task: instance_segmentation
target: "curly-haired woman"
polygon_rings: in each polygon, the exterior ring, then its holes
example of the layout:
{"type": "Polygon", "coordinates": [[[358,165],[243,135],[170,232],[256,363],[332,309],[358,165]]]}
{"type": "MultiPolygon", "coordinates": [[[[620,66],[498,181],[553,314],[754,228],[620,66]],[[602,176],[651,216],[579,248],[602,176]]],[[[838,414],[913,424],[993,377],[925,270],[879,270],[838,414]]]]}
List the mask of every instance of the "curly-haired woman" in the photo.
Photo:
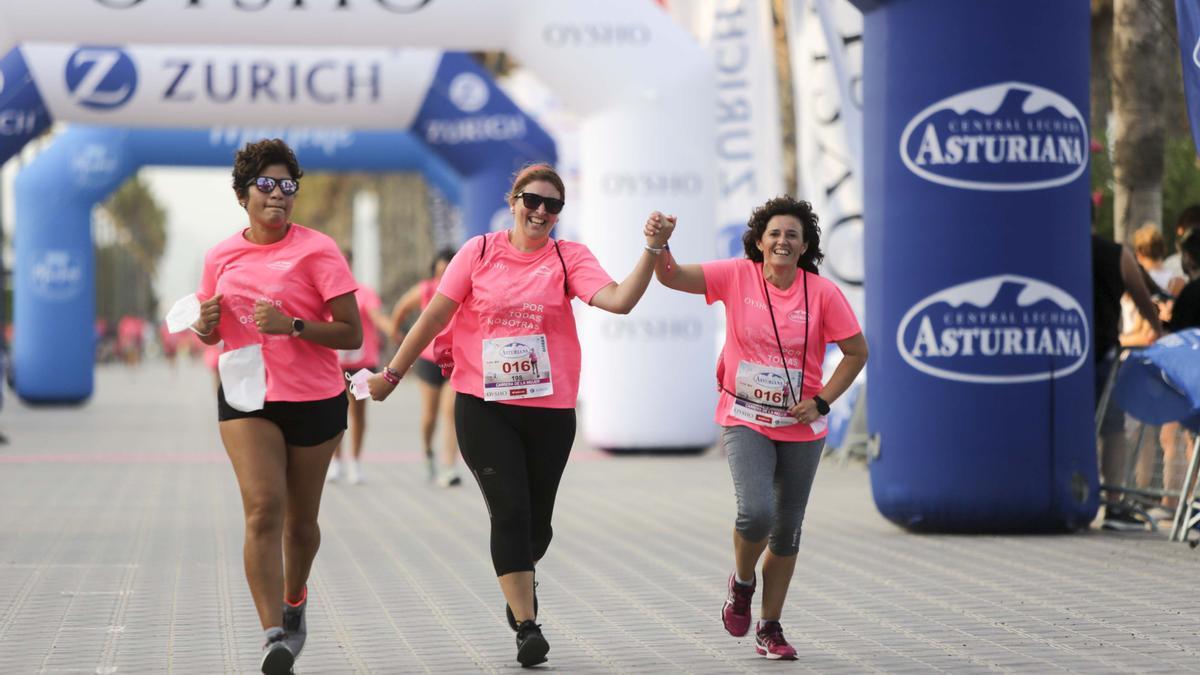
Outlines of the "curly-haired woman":
{"type": "Polygon", "coordinates": [[[355,297],[357,286],[337,245],[330,237],[289,221],[302,173],[293,151],[280,139],[249,144],[237,153],[233,170],[233,189],[250,222],[206,253],[198,297],[202,300],[201,316],[191,327],[208,344],[224,343],[219,366],[218,414],[220,434],[238,481],[244,509],[244,570],[265,637],[261,667],[263,673],[289,673],[306,640],[307,582],[320,539],[317,517],[327,466],[346,428],[348,405],[336,349],[357,349],[362,342],[362,329],[355,297]]]}
{"type": "MultiPolygon", "coordinates": [[[[704,295],[708,303],[723,302],[726,314],[726,340],[718,366],[719,399],[716,411],[735,487],[738,512],[733,536],[735,569],[729,578],[722,616],[725,629],[733,636],[744,636],[749,630],[757,564],[764,551],[762,607],[756,634],[756,652],[770,659],[796,659],[796,650],[785,641],[779,621],[796,561],[803,517],[826,435],[829,405],[846,391],[867,361],[867,343],[844,296],[832,282],[818,275],[817,264],[823,259],[817,217],[807,202],[779,196],[754,210],[743,238],[746,258],[680,265],[667,249],[656,261],[656,276],[667,288],[704,295]],[[822,384],[822,367],[827,343],[837,343],[844,356],[827,383],[822,384]]],[[[675,218],[655,213],[645,228],[646,237],[673,229],[675,218]]]]}

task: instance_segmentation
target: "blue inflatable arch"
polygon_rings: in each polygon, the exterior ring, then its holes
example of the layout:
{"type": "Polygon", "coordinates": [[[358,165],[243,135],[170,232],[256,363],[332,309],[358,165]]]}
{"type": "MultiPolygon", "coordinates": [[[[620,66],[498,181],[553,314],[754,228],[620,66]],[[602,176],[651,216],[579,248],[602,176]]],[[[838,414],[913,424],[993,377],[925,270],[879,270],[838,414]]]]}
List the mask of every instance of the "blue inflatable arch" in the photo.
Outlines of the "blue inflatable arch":
{"type": "Polygon", "coordinates": [[[109,127],[70,127],[19,173],[16,182],[16,277],[30,281],[14,288],[13,379],[18,396],[32,403],[73,403],[85,401],[93,391],[94,266],[91,233],[91,210],[144,165],[230,166],[234,151],[248,140],[280,135],[290,142],[306,170],[421,171],[427,181],[460,208],[466,236],[488,231],[514,171],[526,162],[557,160],[553,139],[504,95],[487,73],[465,54],[446,53],[410,131],[353,131],[346,129],[217,128],[209,130],[118,129],[109,127]],[[474,75],[489,88],[485,113],[510,128],[507,133],[478,133],[474,127],[481,111],[472,109],[471,120],[450,98],[449,83],[463,72],[474,75]]]}

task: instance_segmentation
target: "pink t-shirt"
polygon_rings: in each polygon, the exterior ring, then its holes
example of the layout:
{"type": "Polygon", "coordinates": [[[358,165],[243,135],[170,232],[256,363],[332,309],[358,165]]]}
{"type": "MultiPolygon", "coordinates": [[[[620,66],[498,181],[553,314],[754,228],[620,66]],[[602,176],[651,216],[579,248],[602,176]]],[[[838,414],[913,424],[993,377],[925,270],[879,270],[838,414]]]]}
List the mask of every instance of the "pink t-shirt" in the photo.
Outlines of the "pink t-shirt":
{"type": "Polygon", "coordinates": [[[570,299],[576,297],[588,303],[596,292],[613,282],[587,247],[578,243],[562,241],[557,243],[563,259],[561,263],[552,240],[536,251],[525,253],[513,247],[504,231],[473,237],[462,247],[449,264],[437,289],[439,293],[461,304],[454,317],[452,386],[455,391],[483,398],[483,340],[539,334],[545,335],[554,392],[547,396],[499,401],[513,405],[550,408],[575,408],[580,374],[581,355],[570,299]],[[563,264],[566,268],[568,293],[564,293],[563,264]],[[479,255],[485,236],[487,241],[482,261],[479,255]]]}
{"type": "Polygon", "coordinates": [[[197,297],[203,301],[218,293],[223,294],[219,330],[224,344],[223,352],[261,343],[266,374],[266,401],[309,401],[326,399],[343,393],[345,383],[335,350],[287,335],[267,335],[259,333],[254,322],[254,306],[257,299],[268,299],[285,315],[308,321],[330,321],[332,317],[327,306],[329,300],[356,290],[357,285],[335,242],[326,235],[293,223],[283,239],[272,244],[258,245],[246,240],[242,230],[214,246],[206,255],[197,297]]]}
{"type": "Polygon", "coordinates": [[[723,378],[715,418],[718,424],[725,426],[739,425],[753,428],[769,438],[781,441],[806,441],[824,437],[827,431],[822,424],[817,432],[810,425],[794,424],[775,428],[749,422],[731,415],[734,398],[729,392],[736,392],[736,376],[740,361],[779,368],[781,341],[787,368],[794,372],[800,371],[807,327],[809,345],[804,367],[803,388],[794,392],[801,400],[817,394],[822,386],[822,366],[827,344],[849,338],[861,332],[857,319],[841,291],[828,279],[800,270],[790,289],[782,290],[766,283],[779,334],[777,343],[769,309],[764,297],[764,283],[761,264],[744,258],[713,261],[701,265],[706,285],[706,301],[710,304],[719,301],[724,303],[726,316],[726,338],[722,354],[723,378]],[[807,277],[807,309],[805,305],[805,281],[807,277]]]}
{"type": "Polygon", "coordinates": [[[340,366],[345,370],[356,371],[362,368],[374,369],[377,365],[380,348],[380,340],[378,331],[374,322],[370,317],[371,312],[379,309],[383,303],[374,290],[365,285],[360,284],[356,293],[356,299],[362,326],[362,344],[358,350],[338,350],[340,366]]]}
{"type": "MultiPolygon", "coordinates": [[[[418,285],[420,296],[420,309],[423,311],[429,304],[437,291],[439,280],[434,278],[428,278],[419,282],[418,285]]],[[[431,362],[436,362],[436,357],[434,351],[434,343],[431,341],[420,354],[420,358],[424,359],[431,362]]]]}

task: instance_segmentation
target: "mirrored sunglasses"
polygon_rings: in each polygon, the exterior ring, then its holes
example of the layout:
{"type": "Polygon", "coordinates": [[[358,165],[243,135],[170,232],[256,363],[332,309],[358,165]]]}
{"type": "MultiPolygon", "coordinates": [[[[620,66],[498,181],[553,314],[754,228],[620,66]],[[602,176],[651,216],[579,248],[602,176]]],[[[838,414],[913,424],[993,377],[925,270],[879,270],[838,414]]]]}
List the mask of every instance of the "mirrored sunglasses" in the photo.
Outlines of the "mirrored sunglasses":
{"type": "Polygon", "coordinates": [[[294,195],[299,189],[299,181],[290,178],[278,179],[267,176],[258,176],[250,182],[261,192],[265,194],[269,194],[273,192],[278,185],[282,193],[286,196],[294,195]]]}

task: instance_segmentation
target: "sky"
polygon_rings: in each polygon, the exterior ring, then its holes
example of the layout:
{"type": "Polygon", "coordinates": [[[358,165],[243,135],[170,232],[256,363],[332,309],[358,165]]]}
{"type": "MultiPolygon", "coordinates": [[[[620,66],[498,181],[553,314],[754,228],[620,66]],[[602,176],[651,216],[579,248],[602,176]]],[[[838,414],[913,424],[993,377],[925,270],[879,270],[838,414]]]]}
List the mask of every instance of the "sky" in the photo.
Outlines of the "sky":
{"type": "Polygon", "coordinates": [[[167,246],[160,264],[156,289],[164,310],[179,298],[195,291],[199,284],[204,253],[215,244],[247,225],[246,214],[239,206],[230,185],[229,168],[202,169],[191,167],[147,167],[140,172],[140,176],[150,188],[157,202],[167,213],[167,246]]]}

